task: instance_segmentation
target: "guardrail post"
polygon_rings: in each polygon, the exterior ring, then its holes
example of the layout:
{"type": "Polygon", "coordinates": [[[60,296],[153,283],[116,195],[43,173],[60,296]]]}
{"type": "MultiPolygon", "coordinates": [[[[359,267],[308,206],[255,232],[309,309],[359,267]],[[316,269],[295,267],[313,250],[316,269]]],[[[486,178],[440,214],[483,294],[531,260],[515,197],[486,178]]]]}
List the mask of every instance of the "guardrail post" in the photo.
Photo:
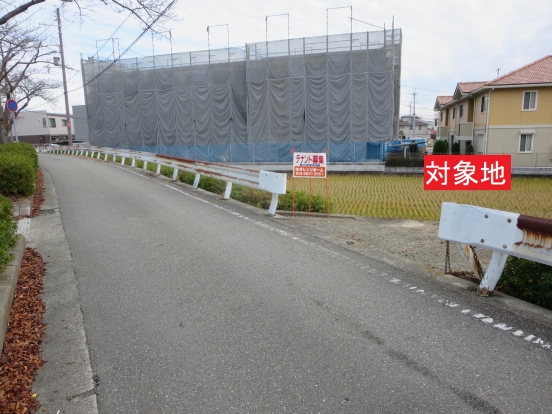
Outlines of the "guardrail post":
{"type": "Polygon", "coordinates": [[[144,171],[147,170],[147,166],[148,162],[146,161],[144,161],[143,165],[143,169],[144,171]]]}
{"type": "Polygon", "coordinates": [[[122,158],[121,165],[124,165],[125,163],[125,159],[127,159],[123,156],[122,158]]]}
{"type": "Polygon", "coordinates": [[[230,199],[230,197],[232,186],[232,182],[227,182],[226,185],[225,193],[224,194],[223,199],[226,200],[230,199]]]}
{"type": "Polygon", "coordinates": [[[89,151],[86,151],[85,156],[86,157],[88,157],[89,151]]]}
{"type": "Polygon", "coordinates": [[[274,193],[272,195],[271,203],[268,212],[269,215],[275,215],[276,210],[278,202],[278,194],[274,193]]]}
{"type": "Polygon", "coordinates": [[[157,164],[156,171],[155,173],[158,175],[160,174],[161,166],[161,164],[157,164]]]}
{"type": "Polygon", "coordinates": [[[196,173],[193,185],[194,186],[192,187],[197,189],[199,184],[200,178],[200,174],[198,173],[196,173]]]}
{"type": "Polygon", "coordinates": [[[134,158],[133,158],[131,163],[131,167],[134,168],[136,163],[136,159],[134,158]]]}
{"type": "Polygon", "coordinates": [[[176,181],[178,174],[178,170],[179,172],[178,168],[175,167],[173,172],[172,181],[176,181]]]}

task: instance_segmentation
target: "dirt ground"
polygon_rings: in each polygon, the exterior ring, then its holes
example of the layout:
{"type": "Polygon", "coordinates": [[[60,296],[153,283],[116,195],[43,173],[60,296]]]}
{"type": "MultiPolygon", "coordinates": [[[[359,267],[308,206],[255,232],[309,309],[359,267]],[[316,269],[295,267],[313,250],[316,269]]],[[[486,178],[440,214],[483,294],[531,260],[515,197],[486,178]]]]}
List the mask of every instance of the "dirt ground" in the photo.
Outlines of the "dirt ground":
{"type": "MultiPolygon", "coordinates": [[[[351,216],[337,216],[333,217],[319,216],[309,216],[301,214],[293,217],[286,215],[285,219],[292,227],[295,223],[299,223],[308,229],[309,233],[360,253],[376,253],[380,251],[406,259],[430,268],[435,271],[445,273],[446,241],[437,238],[439,223],[431,221],[403,220],[395,219],[379,219],[351,216]]],[[[466,259],[458,253],[454,244],[450,243],[450,262],[452,271],[465,272],[472,271],[466,259]]],[[[480,249],[476,251],[484,269],[490,261],[491,251],[480,249]]]]}

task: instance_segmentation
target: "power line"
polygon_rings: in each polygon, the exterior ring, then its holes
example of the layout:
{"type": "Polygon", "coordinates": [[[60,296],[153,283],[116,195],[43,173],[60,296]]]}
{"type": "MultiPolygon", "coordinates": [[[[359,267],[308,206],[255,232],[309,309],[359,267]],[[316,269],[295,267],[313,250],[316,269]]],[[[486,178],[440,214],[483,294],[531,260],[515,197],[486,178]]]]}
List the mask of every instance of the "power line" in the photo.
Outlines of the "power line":
{"type": "MultiPolygon", "coordinates": [[[[144,34],[148,32],[152,27],[169,9],[178,0],[174,0],[148,25],[137,38],[133,41],[131,45],[127,47],[124,51],[105,68],[90,80],[81,86],[72,90],[71,90],[66,93],[71,93],[83,88],[95,80],[101,75],[109,69],[117,62],[142,38],[144,34]]],[[[65,95],[65,93],[58,96],[52,99],[56,100],[65,95]]],[[[41,105],[36,106],[29,109],[33,109],[41,105]]]]}

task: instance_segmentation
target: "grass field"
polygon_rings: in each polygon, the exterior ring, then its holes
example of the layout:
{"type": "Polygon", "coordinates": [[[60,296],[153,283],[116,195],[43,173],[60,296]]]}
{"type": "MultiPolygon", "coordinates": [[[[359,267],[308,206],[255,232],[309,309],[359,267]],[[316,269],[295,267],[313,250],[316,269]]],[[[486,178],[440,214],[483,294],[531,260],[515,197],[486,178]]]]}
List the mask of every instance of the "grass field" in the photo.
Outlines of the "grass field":
{"type": "MultiPolygon", "coordinates": [[[[429,220],[438,221],[442,202],[453,202],[473,205],[545,218],[552,219],[552,178],[540,178],[512,177],[512,191],[423,191],[423,176],[380,175],[376,174],[344,175],[329,175],[329,195],[333,205],[333,213],[381,218],[391,218],[429,220]]],[[[312,193],[325,195],[326,184],[324,179],[312,179],[312,193]]],[[[309,191],[309,179],[295,179],[295,191],[309,191]]],[[[291,191],[292,185],[290,178],[287,188],[291,191]]]]}

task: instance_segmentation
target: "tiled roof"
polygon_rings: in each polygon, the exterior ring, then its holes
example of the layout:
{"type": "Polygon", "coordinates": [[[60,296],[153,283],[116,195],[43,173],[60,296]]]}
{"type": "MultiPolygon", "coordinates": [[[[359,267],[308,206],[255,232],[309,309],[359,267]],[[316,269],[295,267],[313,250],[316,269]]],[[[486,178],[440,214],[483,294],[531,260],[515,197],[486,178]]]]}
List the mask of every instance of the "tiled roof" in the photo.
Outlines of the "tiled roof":
{"type": "Polygon", "coordinates": [[[535,84],[548,83],[552,83],[552,55],[548,55],[536,61],[504,75],[499,77],[493,81],[486,84],[486,86],[509,85],[535,84]]]}
{"type": "MultiPolygon", "coordinates": [[[[408,126],[412,125],[412,121],[410,120],[400,119],[399,122],[399,126],[408,126]]],[[[428,124],[427,122],[417,119],[415,121],[415,125],[418,126],[427,126],[428,124]]]]}
{"type": "Polygon", "coordinates": [[[462,93],[469,93],[488,83],[485,81],[483,82],[460,82],[458,83],[458,87],[462,93]]]}
{"type": "Polygon", "coordinates": [[[453,100],[453,97],[451,96],[438,96],[437,99],[437,103],[438,101],[439,105],[443,105],[453,100]]]}

